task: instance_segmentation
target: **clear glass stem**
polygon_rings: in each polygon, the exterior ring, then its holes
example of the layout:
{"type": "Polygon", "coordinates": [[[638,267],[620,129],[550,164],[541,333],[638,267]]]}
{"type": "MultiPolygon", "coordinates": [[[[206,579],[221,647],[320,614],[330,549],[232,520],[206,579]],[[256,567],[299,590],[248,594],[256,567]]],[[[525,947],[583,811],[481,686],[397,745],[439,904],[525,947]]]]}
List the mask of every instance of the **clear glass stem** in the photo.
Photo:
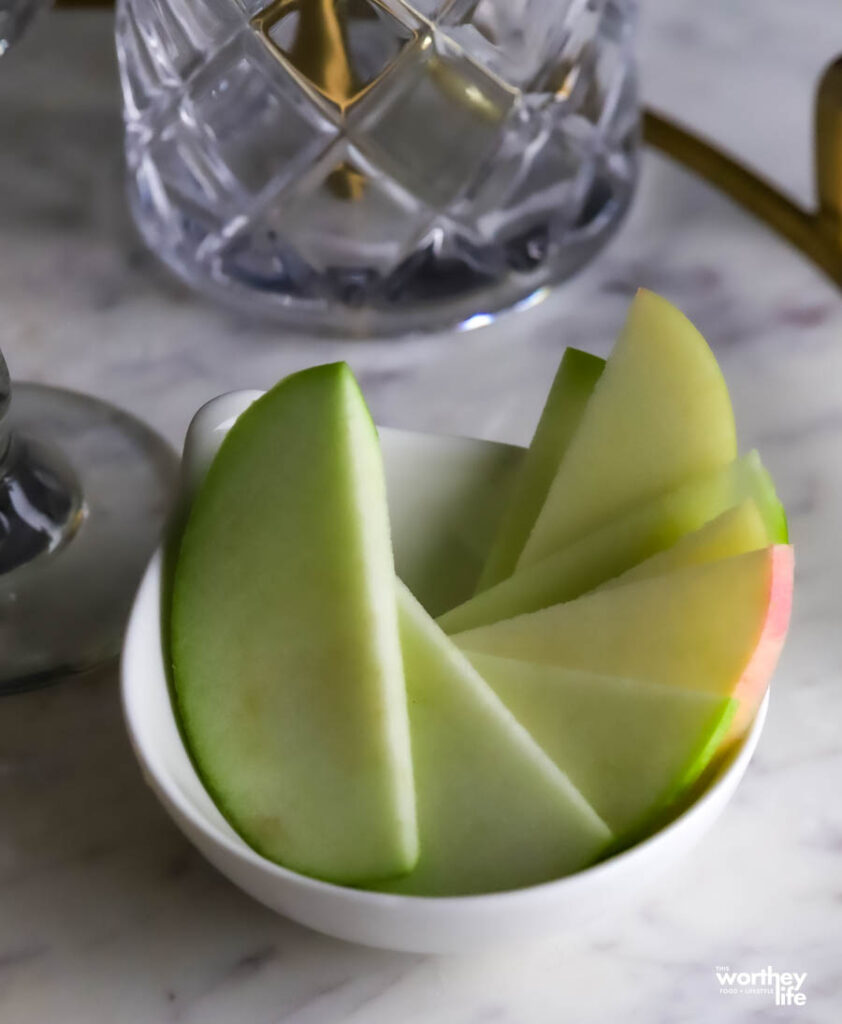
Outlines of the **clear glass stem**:
{"type": "Polygon", "coordinates": [[[10,379],[5,361],[0,352],[0,574],[5,574],[39,557],[57,549],[76,531],[84,516],[83,498],[75,475],[59,454],[13,432],[9,425],[8,414],[11,403],[10,379]]]}

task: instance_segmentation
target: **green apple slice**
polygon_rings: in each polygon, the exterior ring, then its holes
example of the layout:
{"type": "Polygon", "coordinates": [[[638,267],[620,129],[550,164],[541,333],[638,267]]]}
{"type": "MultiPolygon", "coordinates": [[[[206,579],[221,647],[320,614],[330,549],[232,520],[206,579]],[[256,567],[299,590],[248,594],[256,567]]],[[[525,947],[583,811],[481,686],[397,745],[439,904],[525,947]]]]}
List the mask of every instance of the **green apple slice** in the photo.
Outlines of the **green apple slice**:
{"type": "Polygon", "coordinates": [[[744,500],[751,498],[762,518],[767,538],[765,544],[787,542],[786,519],[770,478],[755,451],[723,468],[696,478],[667,494],[654,499],[537,562],[518,569],[514,575],[447,612],[437,620],[443,629],[451,634],[474,628],[574,599],[626,571],[635,565],[676,543],[680,539],[744,500]]]}
{"type": "Polygon", "coordinates": [[[459,895],[506,890],[550,880],[591,864],[611,842],[612,833],[559,768],[551,761],[404,586],[399,583],[398,598],[401,640],[404,654],[418,810],[421,853],[417,868],[406,877],[376,886],[391,892],[430,896],[459,895]]]}
{"type": "Polygon", "coordinates": [[[563,356],[530,446],[524,456],[503,516],[477,586],[477,591],[482,591],[511,575],[532,529],[566,450],[576,430],[605,363],[603,359],[569,347],[563,356]]]}
{"type": "Polygon", "coordinates": [[[785,638],[791,605],[794,560],[790,546],[779,545],[708,564],[698,565],[580,597],[573,601],[458,634],[453,639],[466,651],[633,678],[739,699],[740,705],[729,735],[739,735],[750,723],[763,696],[785,638]]]}
{"type": "Polygon", "coordinates": [[[711,350],[695,327],[671,304],[650,292],[639,291],[632,305],[626,322],[553,481],[546,500],[522,552],[518,567],[531,564],[642,502],[673,489],[693,477],[725,466],[736,457],[735,425],[727,387],[711,350]]]}
{"type": "Polygon", "coordinates": [[[681,797],[709,763],[737,709],[737,702],[731,698],[623,678],[596,674],[472,653],[468,659],[553,761],[566,774],[618,837],[639,831],[681,797]]]}
{"type": "Polygon", "coordinates": [[[597,589],[603,590],[671,572],[677,569],[718,561],[763,548],[768,547],[771,541],[762,517],[753,501],[748,499],[694,532],[686,535],[669,548],[645,560],[621,575],[605,582],[597,589]]]}
{"type": "Polygon", "coordinates": [[[231,428],[194,500],[178,554],[173,583],[171,630],[174,695],[187,744],[207,789],[234,828],[262,855],[297,871],[334,882],[357,884],[407,873],[416,865],[418,846],[407,707],[394,592],[394,573],[383,472],[377,434],[349,367],[342,363],[313,368],[287,378],[248,408],[231,428]]]}

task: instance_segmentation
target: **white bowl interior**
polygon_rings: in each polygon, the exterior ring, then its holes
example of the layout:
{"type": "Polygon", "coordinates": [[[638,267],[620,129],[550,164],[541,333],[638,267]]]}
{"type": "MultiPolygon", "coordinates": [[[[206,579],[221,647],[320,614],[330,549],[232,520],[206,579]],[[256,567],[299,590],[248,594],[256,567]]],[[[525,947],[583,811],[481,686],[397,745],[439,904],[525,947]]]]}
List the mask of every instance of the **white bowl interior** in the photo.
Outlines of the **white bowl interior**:
{"type": "MultiPolygon", "coordinates": [[[[471,949],[504,938],[512,940],[559,928],[600,911],[653,878],[708,828],[732,794],[756,745],[765,716],[766,700],[749,735],[689,809],[650,839],[600,865],[566,879],[510,893],[445,899],[392,896],[338,887],[300,876],[261,858],[231,829],[202,785],[183,744],[170,699],[162,631],[163,551],[157,552],[136,597],[123,654],[123,702],[130,736],[147,780],[181,828],[221,870],[258,899],[300,921],[338,937],[398,949],[431,952],[471,949]]],[[[416,434],[382,428],[381,435],[398,573],[434,615],[470,594],[522,449],[468,439],[416,434]]],[[[185,479],[189,489],[200,480],[231,423],[261,392],[236,392],[211,402],[194,417],[185,447],[185,479]]]]}

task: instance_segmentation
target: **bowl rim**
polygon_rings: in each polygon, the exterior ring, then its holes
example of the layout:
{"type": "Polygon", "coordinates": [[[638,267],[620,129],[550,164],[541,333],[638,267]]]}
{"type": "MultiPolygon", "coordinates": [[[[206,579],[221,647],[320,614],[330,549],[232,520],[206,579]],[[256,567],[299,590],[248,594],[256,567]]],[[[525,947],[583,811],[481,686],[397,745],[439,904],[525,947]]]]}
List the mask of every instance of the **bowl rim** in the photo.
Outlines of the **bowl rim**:
{"type": "MultiPolygon", "coordinates": [[[[722,798],[724,803],[731,794],[721,792],[740,779],[758,744],[768,711],[769,689],[765,695],[750,728],[728,755],[728,759],[689,806],[655,832],[629,847],[573,874],[538,884],[496,892],[454,896],[429,896],[387,893],[337,884],[304,875],[267,859],[255,851],[239,835],[229,836],[198,812],[166,769],[155,761],[154,751],[150,754],[143,729],[137,725],[135,705],[142,688],[137,680],[141,678],[134,651],[139,623],[153,613],[157,618],[156,631],[161,639],[160,604],[164,551],[162,545],[155,552],[147,567],[132,605],[121,656],[121,700],[124,719],[132,747],[150,786],[160,792],[164,799],[211,843],[222,847],[227,854],[278,881],[329,898],[340,898],[362,906],[397,909],[424,906],[445,911],[496,907],[502,910],[517,903],[545,901],[550,895],[581,886],[598,885],[604,877],[620,873],[651,857],[653,851],[706,815],[709,806],[722,798]],[[154,599],[146,595],[154,587],[154,599]]],[[[178,729],[179,740],[192,767],[192,761],[178,729]]],[[[168,692],[170,710],[175,721],[175,712],[168,692]]]]}

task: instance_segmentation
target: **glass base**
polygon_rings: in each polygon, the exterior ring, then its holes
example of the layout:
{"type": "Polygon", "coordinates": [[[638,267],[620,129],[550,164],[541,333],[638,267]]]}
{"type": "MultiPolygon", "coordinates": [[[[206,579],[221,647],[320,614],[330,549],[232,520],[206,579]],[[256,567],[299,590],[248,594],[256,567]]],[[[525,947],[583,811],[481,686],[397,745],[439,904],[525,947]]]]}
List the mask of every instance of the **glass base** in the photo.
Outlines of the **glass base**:
{"type": "Polygon", "coordinates": [[[157,434],[127,413],[96,399],[60,389],[31,384],[16,384],[9,420],[19,443],[40,446],[45,453],[60,452],[73,472],[83,503],[75,528],[63,543],[0,575],[0,693],[17,692],[88,670],[117,657],[132,598],[145,566],[159,539],[177,484],[178,461],[174,452],[157,434]]]}
{"type": "Polygon", "coordinates": [[[452,329],[460,332],[486,326],[505,313],[530,307],[543,300],[553,288],[581,270],[597,255],[620,226],[628,210],[636,185],[636,168],[619,189],[615,187],[597,216],[581,231],[570,231],[551,253],[544,248],[545,232],[538,226],[510,252],[511,264],[492,272],[477,262],[437,256],[433,250],[418,254],[405,279],[405,286],[388,291],[371,287],[371,277],[357,288],[351,274],[344,287],[337,287],[336,275],[324,277],[323,295],[305,294],[284,273],[272,279],[260,271],[231,273],[217,261],[198,258],[191,240],[201,236],[201,229],[182,211],[181,231],[174,237],[171,220],[163,220],[138,179],[129,178],[129,204],[137,227],[146,245],[180,279],[205,295],[251,317],[273,320],[288,328],[326,336],[351,338],[394,337],[452,329]]]}

